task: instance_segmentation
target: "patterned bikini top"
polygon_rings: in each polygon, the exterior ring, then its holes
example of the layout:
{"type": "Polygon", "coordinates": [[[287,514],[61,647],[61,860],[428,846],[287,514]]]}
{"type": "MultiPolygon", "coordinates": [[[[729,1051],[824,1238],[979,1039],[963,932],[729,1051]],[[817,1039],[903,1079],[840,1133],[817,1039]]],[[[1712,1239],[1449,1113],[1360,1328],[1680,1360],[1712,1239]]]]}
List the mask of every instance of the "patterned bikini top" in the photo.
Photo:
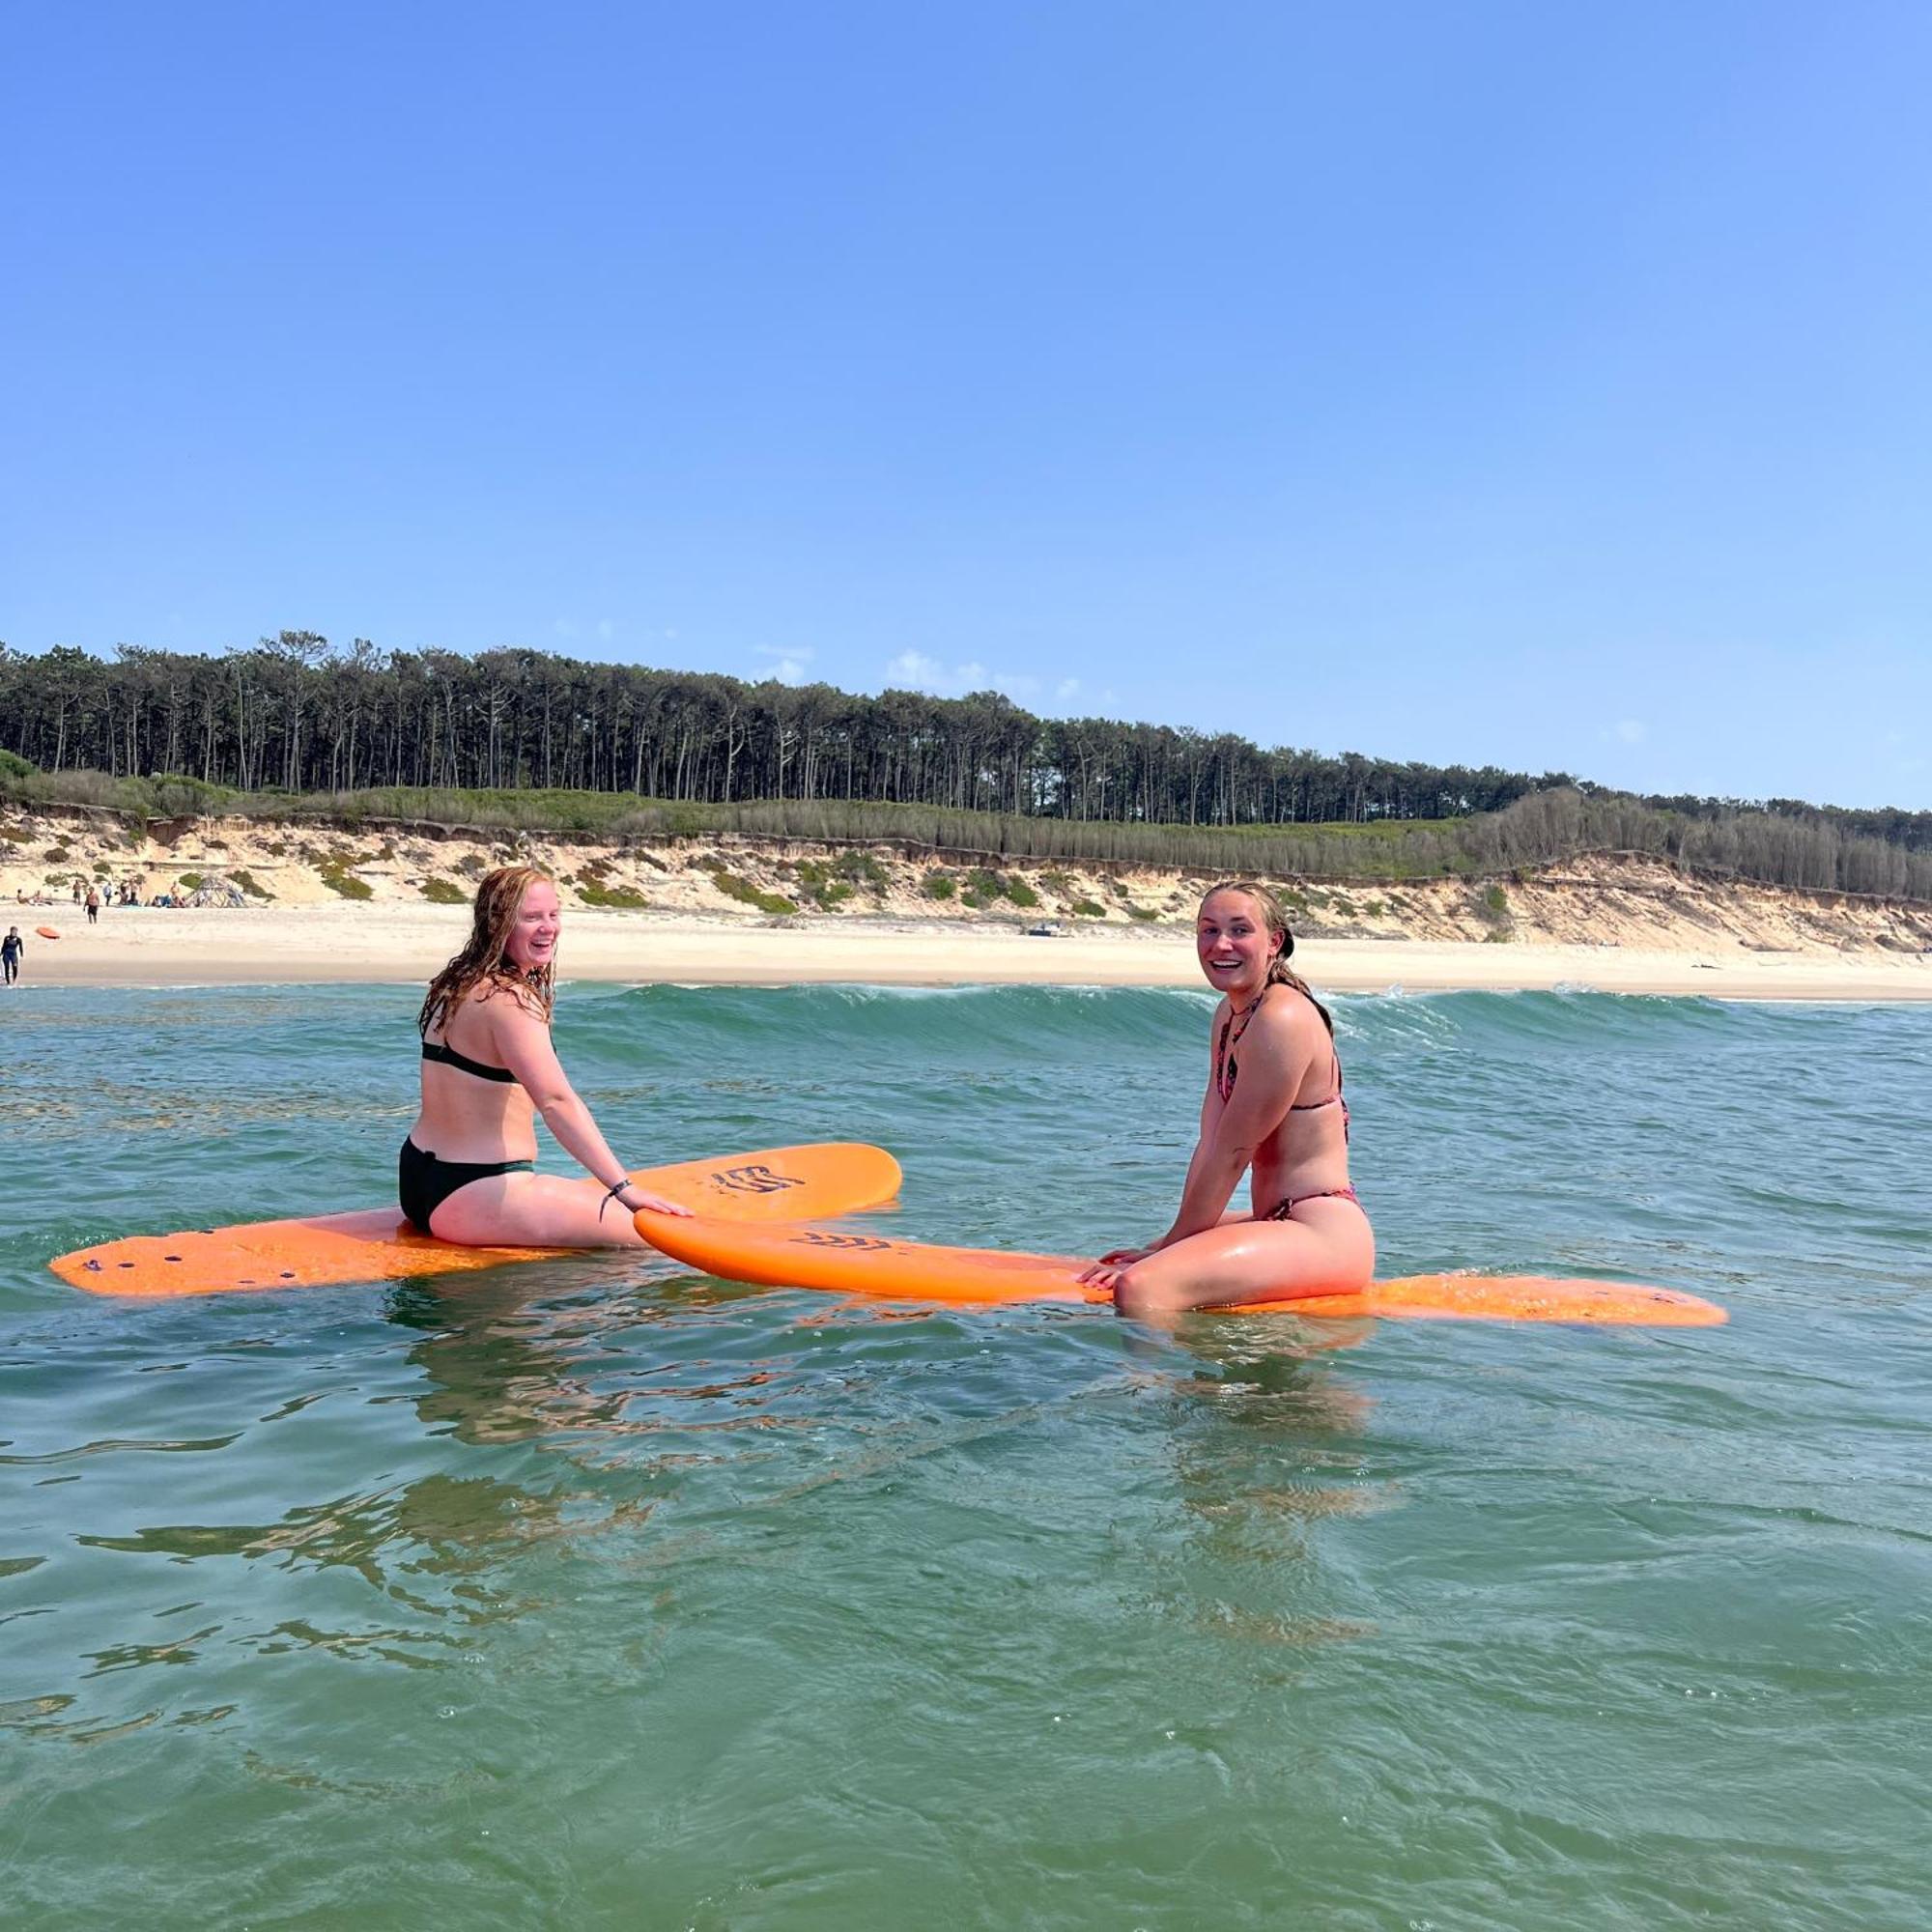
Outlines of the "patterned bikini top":
{"type": "MultiPolygon", "coordinates": [[[[1234,1051],[1266,996],[1268,988],[1264,987],[1251,1004],[1237,1012],[1232,1009],[1222,1024],[1216,1048],[1214,1081],[1216,1091],[1224,1104],[1232,1097],[1238,1072],[1238,1065],[1234,1058],[1234,1051]]],[[[1290,1111],[1314,1111],[1332,1106],[1341,1107],[1346,1144],[1350,1133],[1350,1113],[1343,1092],[1343,1076],[1339,1056],[1331,1038],[1331,1056],[1334,1075],[1333,1092],[1322,1099],[1308,1103],[1292,1103],[1290,1111]]]]}

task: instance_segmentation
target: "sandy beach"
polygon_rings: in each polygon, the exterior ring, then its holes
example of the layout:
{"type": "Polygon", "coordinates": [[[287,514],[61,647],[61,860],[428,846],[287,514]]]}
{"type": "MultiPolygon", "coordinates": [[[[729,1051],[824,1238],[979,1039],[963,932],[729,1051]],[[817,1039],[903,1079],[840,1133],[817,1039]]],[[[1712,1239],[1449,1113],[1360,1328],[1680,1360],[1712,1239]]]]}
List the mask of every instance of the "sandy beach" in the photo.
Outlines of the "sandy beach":
{"type": "MultiPolygon", "coordinates": [[[[751,916],[666,914],[574,908],[567,913],[561,977],[635,983],[767,984],[771,983],[1200,985],[1190,936],[1183,927],[1079,929],[1031,937],[1019,923],[848,918],[830,923],[772,923],[751,916]]],[[[233,908],[105,908],[92,928],[74,908],[20,906],[16,921],[28,942],[21,994],[40,986],[173,985],[424,981],[460,945],[469,925],[466,908],[398,903],[233,908]],[[37,936],[42,924],[60,931],[57,941],[37,936]]],[[[1612,992],[1755,999],[1891,1001],[1932,999],[1932,957],[1876,951],[1765,952],[1726,939],[1682,948],[1315,937],[1301,944],[1296,961],[1314,984],[1339,991],[1589,988],[1612,992]]]]}
{"type": "MultiPolygon", "coordinates": [[[[547,868],[565,903],[562,976],[616,982],[1201,985],[1191,941],[1192,913],[1210,877],[1150,867],[1073,867],[1009,861],[991,872],[884,845],[862,849],[754,838],[617,841],[526,838],[515,855],[547,868]],[[991,904],[974,902],[974,886],[997,888],[991,904]],[[825,890],[838,867],[851,883],[825,890]]],[[[27,939],[23,986],[424,981],[463,944],[474,878],[512,856],[492,835],[375,826],[358,834],[231,817],[138,827],[97,811],[25,813],[0,830],[0,909],[27,939]],[[199,894],[218,904],[104,906],[91,927],[70,888],[131,877],[143,899],[199,894]]],[[[1919,905],[1689,878],[1654,861],[1598,856],[1500,882],[1433,879],[1379,885],[1284,885],[1309,981],[1338,991],[1596,988],[1607,991],[1760,999],[1932,1000],[1932,919],[1919,905]]]]}

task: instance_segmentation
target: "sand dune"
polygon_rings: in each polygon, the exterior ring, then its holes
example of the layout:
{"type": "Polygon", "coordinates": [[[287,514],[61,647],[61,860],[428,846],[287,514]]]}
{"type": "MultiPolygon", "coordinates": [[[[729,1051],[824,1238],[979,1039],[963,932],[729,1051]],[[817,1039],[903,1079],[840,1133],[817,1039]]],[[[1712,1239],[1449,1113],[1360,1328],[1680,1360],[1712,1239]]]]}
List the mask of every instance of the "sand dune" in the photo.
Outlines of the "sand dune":
{"type": "MultiPolygon", "coordinates": [[[[0,910],[28,936],[25,985],[424,980],[459,947],[469,917],[464,900],[478,873],[514,856],[543,865],[557,878],[566,909],[564,976],[642,982],[771,983],[820,981],[1200,985],[1188,930],[1205,878],[1152,867],[1089,867],[743,838],[627,840],[478,834],[402,824],[357,831],[226,817],[140,826],[99,811],[16,812],[0,826],[0,910]],[[92,928],[71,897],[72,881],[135,881],[145,898],[231,881],[245,906],[105,907],[92,928]]],[[[1932,997],[1932,907],[1686,877],[1652,860],[1600,854],[1504,881],[1438,880],[1348,886],[1287,882],[1301,966],[1313,982],[1340,990],[1589,986],[1617,991],[1773,998],[1916,999],[1932,997]]]]}

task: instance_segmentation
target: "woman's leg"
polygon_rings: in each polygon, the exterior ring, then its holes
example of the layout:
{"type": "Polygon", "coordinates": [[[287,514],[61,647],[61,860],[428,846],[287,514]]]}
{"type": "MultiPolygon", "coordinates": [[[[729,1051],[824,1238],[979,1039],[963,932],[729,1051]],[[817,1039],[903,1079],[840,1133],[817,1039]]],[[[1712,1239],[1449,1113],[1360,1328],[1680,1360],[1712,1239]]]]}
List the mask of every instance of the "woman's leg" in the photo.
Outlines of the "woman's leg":
{"type": "Polygon", "coordinates": [[[1297,1205],[1291,1220],[1229,1221],[1150,1256],[1127,1268],[1117,1283],[1116,1307],[1123,1315],[1139,1317],[1252,1302],[1286,1301],[1312,1294],[1352,1293],[1366,1288],[1374,1276],[1374,1235],[1365,1212],[1353,1202],[1319,1197],[1297,1205]]]}
{"type": "Polygon", "coordinates": [[[648,1247],[635,1228],[631,1212],[613,1200],[606,1200],[592,1182],[521,1171],[469,1181],[438,1205],[430,1219],[431,1232],[440,1238],[466,1246],[601,1247],[648,1247]]]}

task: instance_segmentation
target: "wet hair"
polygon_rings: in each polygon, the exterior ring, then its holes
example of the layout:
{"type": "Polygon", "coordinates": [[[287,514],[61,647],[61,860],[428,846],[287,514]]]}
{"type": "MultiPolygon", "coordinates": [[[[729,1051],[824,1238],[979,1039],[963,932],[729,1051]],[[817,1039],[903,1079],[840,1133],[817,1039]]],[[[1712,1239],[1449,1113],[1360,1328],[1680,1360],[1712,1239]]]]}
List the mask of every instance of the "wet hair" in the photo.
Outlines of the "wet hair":
{"type": "Polygon", "coordinates": [[[1253,899],[1271,937],[1280,938],[1280,949],[1270,961],[1265,985],[1284,984],[1296,988],[1315,1007],[1332,1037],[1334,1031],[1332,1016],[1304,980],[1288,964],[1294,948],[1294,939],[1280,899],[1270,889],[1253,880],[1229,880],[1217,884],[1205,894],[1200,905],[1204,909],[1211,898],[1223,893],[1240,894],[1253,899]]]}
{"type": "Polygon", "coordinates": [[[554,883],[543,868],[519,865],[493,869],[479,881],[474,903],[472,928],[468,943],[432,980],[418,1016],[419,1035],[446,1025],[448,1017],[479,984],[489,984],[491,991],[505,990],[548,1022],[554,1005],[554,964],[549,962],[523,972],[507,959],[506,950],[528,890],[537,883],[554,883]]]}

